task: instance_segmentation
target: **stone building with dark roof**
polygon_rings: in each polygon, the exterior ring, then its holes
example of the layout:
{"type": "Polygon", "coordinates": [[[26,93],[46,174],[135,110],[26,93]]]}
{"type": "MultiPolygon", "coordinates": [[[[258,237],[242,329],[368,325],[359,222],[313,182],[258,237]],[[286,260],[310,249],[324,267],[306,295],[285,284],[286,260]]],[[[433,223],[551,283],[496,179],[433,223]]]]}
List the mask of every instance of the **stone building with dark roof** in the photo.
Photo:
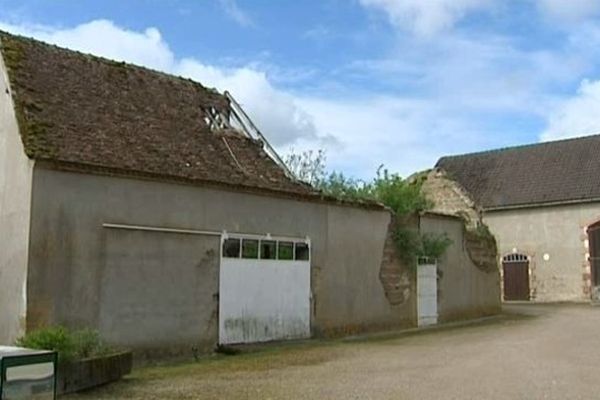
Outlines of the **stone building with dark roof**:
{"type": "Polygon", "coordinates": [[[442,211],[454,214],[470,215],[470,219],[481,218],[490,228],[497,239],[501,256],[499,264],[503,277],[504,299],[509,300],[559,301],[588,301],[595,296],[595,288],[600,285],[600,135],[590,136],[455,156],[441,157],[426,186],[432,195],[439,199],[438,206],[442,211]]]}

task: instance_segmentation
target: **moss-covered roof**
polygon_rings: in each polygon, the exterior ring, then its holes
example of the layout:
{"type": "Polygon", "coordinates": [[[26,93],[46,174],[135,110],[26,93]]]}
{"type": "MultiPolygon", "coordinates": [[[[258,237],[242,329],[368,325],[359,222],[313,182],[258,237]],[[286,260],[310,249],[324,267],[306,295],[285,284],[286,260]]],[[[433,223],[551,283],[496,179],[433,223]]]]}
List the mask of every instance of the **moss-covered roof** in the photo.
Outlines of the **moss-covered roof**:
{"type": "Polygon", "coordinates": [[[311,196],[319,196],[311,188],[288,178],[283,171],[263,150],[262,143],[235,132],[215,132],[210,130],[205,121],[205,110],[213,108],[227,114],[230,105],[224,96],[196,82],[125,63],[121,63],[61,48],[31,39],[0,32],[0,50],[7,69],[21,135],[28,157],[62,168],[83,170],[87,172],[95,170],[173,179],[195,183],[210,183],[311,196]]]}

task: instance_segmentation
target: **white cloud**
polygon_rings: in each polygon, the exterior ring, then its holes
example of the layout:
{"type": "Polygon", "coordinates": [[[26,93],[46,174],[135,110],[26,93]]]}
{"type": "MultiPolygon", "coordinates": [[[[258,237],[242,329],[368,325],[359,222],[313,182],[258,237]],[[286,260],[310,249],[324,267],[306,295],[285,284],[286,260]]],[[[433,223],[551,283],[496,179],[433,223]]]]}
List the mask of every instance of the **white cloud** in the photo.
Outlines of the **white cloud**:
{"type": "MultiPolygon", "coordinates": [[[[449,137],[456,131],[463,137],[468,136],[468,128],[446,111],[441,111],[434,101],[372,96],[341,98],[330,95],[305,97],[294,95],[275,86],[266,73],[253,66],[238,68],[228,68],[207,64],[195,58],[178,59],[156,29],[150,28],[140,32],[123,29],[110,21],[97,20],[71,28],[61,29],[45,27],[15,26],[0,23],[1,29],[36,37],[52,43],[118,60],[128,61],[192,78],[207,86],[229,91],[236,97],[270,141],[283,153],[293,146],[296,150],[324,148],[327,152],[330,167],[364,178],[371,176],[382,162],[388,167],[405,175],[429,166],[436,161],[434,157],[452,149],[452,145],[441,148],[445,141],[439,140],[432,142],[424,132],[433,132],[436,138],[449,137]]],[[[451,142],[460,143],[454,137],[451,142]]]]}
{"type": "MultiPolygon", "coordinates": [[[[453,27],[470,13],[484,10],[502,5],[502,2],[495,0],[359,0],[364,7],[376,9],[387,14],[389,21],[396,27],[402,30],[409,31],[419,36],[429,37],[453,27]]],[[[564,24],[570,24],[580,22],[591,17],[600,16],[600,0],[531,0],[542,14],[553,21],[564,24]]]]}
{"type": "Polygon", "coordinates": [[[273,144],[277,146],[284,146],[300,139],[318,141],[317,131],[311,116],[298,106],[293,96],[275,88],[269,81],[265,73],[248,68],[234,69],[225,69],[204,65],[193,59],[183,59],[177,67],[176,72],[180,74],[202,82],[208,82],[221,91],[229,90],[246,111],[252,116],[255,123],[273,144]]]}
{"type": "MultiPolygon", "coordinates": [[[[428,165],[422,158],[424,152],[415,150],[420,144],[422,136],[414,133],[425,128],[427,118],[423,112],[429,106],[428,102],[383,97],[375,98],[336,100],[308,98],[300,100],[300,104],[312,115],[319,130],[334,133],[342,143],[335,151],[328,151],[327,158],[331,167],[355,175],[365,177],[373,175],[380,164],[384,163],[392,170],[408,174],[410,169],[416,165],[428,165]],[[394,153],[404,155],[401,157],[393,157],[394,153]],[[410,153],[404,150],[411,149],[410,153]]],[[[428,157],[431,149],[426,151],[428,157]]]]}
{"type": "MultiPolygon", "coordinates": [[[[586,126],[558,126],[576,118],[558,116],[575,114],[578,109],[585,108],[591,116],[593,107],[569,106],[569,100],[557,104],[553,94],[557,87],[561,92],[579,82],[582,76],[593,76],[594,59],[600,56],[600,30],[590,29],[589,24],[573,30],[562,44],[547,50],[524,49],[509,37],[478,34],[474,36],[469,32],[449,32],[425,43],[401,37],[387,57],[357,62],[351,67],[339,69],[330,73],[302,70],[302,66],[275,67],[255,62],[236,69],[213,64],[197,58],[178,58],[155,27],[140,31],[127,30],[103,19],[70,28],[0,25],[0,29],[32,35],[50,42],[119,60],[129,61],[195,79],[207,86],[229,91],[239,100],[262,131],[281,152],[293,147],[298,150],[323,148],[327,150],[329,167],[363,178],[371,176],[380,163],[407,176],[416,170],[431,167],[439,156],[518,143],[535,138],[538,132],[527,131],[532,125],[519,125],[519,120],[537,118],[535,124],[548,119],[548,109],[557,109],[543,138],[559,136],[558,132],[581,133],[588,130],[586,126]],[[291,80],[299,80],[307,90],[292,92],[281,88],[291,80]],[[351,86],[356,78],[361,89],[351,86]]],[[[587,98],[597,91],[583,87],[577,98],[587,98]]]]}
{"type": "Polygon", "coordinates": [[[567,23],[577,22],[587,18],[600,15],[600,1],[596,0],[537,0],[538,7],[542,13],[554,20],[567,23]]]}
{"type": "Polygon", "coordinates": [[[95,20],[72,28],[60,29],[43,26],[35,26],[15,25],[0,23],[0,29],[35,38],[64,47],[101,56],[120,61],[126,61],[160,70],[170,70],[175,63],[175,58],[168,45],[164,42],[157,28],[149,28],[142,32],[138,32],[121,28],[108,20],[95,20]]]}
{"type": "Polygon", "coordinates": [[[117,60],[130,62],[194,79],[209,87],[215,87],[221,91],[228,90],[237,98],[270,141],[275,145],[284,147],[294,144],[297,140],[314,141],[317,145],[322,141],[330,141],[331,138],[319,136],[310,116],[298,106],[292,96],[272,85],[265,73],[251,67],[235,68],[225,68],[206,64],[194,58],[179,59],[175,56],[156,28],[149,28],[142,32],[138,32],[124,29],[107,20],[96,20],[72,28],[62,29],[39,26],[18,26],[0,23],[0,29],[36,38],[65,47],[117,60]]]}
{"type": "Polygon", "coordinates": [[[581,62],[579,55],[585,49],[557,48],[553,51],[537,50],[523,50],[509,38],[484,34],[474,37],[454,32],[439,37],[423,46],[415,46],[413,40],[400,40],[395,49],[384,59],[365,60],[355,63],[351,68],[352,73],[365,75],[386,82],[387,86],[402,92],[436,100],[434,104],[454,108],[457,113],[472,113],[473,120],[479,112],[509,112],[543,114],[546,106],[543,94],[549,85],[561,85],[572,82],[573,78],[586,70],[586,64],[581,62]]]}
{"type": "Polygon", "coordinates": [[[242,10],[236,2],[236,0],[218,0],[221,6],[227,15],[241,26],[245,27],[249,27],[254,26],[254,22],[250,16],[246,12],[242,10]]]}
{"type": "Polygon", "coordinates": [[[600,133],[600,80],[596,81],[583,80],[575,96],[562,101],[552,110],[549,116],[549,122],[546,131],[541,135],[540,139],[545,141],[600,133]]]}
{"type": "Polygon", "coordinates": [[[404,98],[393,96],[371,96],[358,99],[333,99],[301,98],[297,102],[312,115],[319,131],[332,133],[340,141],[340,145],[328,147],[327,158],[329,167],[352,175],[367,179],[373,176],[377,168],[382,164],[390,170],[407,176],[418,170],[430,168],[441,155],[462,151],[466,148],[474,149],[482,145],[486,145],[465,119],[463,115],[455,109],[448,108],[437,101],[429,99],[404,98]]]}
{"type": "Polygon", "coordinates": [[[401,29],[411,31],[417,35],[430,36],[452,27],[470,12],[483,9],[491,4],[491,0],[359,0],[363,6],[378,9],[387,13],[389,19],[392,24],[401,29]]]}

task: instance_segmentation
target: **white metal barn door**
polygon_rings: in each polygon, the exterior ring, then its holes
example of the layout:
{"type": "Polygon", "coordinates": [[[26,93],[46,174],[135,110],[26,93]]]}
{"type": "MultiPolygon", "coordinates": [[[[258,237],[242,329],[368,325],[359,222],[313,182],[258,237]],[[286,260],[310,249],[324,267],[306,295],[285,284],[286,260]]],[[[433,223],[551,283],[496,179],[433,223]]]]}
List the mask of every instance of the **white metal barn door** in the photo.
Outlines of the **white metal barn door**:
{"type": "Polygon", "coordinates": [[[310,242],[306,239],[274,238],[269,236],[261,237],[246,235],[229,235],[223,237],[220,271],[219,310],[219,344],[249,343],[310,337],[310,242]]]}
{"type": "Polygon", "coordinates": [[[423,326],[436,324],[438,316],[437,307],[437,265],[433,264],[424,264],[418,265],[417,280],[417,296],[418,300],[417,304],[418,314],[418,326],[423,326]]]}

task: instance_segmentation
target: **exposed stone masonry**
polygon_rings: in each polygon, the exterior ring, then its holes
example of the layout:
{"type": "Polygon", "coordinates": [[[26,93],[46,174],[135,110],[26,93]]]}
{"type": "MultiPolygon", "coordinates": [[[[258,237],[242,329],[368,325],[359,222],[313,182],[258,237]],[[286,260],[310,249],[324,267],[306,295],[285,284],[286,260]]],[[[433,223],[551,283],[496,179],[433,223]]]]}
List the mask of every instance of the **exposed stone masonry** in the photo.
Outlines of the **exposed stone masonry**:
{"type": "Polygon", "coordinates": [[[412,289],[416,287],[414,273],[401,259],[398,252],[394,236],[395,230],[399,223],[405,223],[409,226],[414,225],[416,230],[417,222],[411,218],[410,221],[398,221],[396,217],[392,217],[388,229],[386,240],[384,245],[382,262],[379,277],[384,289],[386,297],[391,305],[401,305],[406,303],[410,298],[412,289]]]}
{"type": "Polygon", "coordinates": [[[480,221],[480,211],[476,206],[464,189],[461,188],[459,184],[448,178],[442,170],[436,169],[429,172],[423,183],[422,189],[424,194],[435,204],[431,211],[443,214],[460,216],[464,218],[469,228],[473,228],[477,226],[477,222],[480,221]]]}
{"type": "Polygon", "coordinates": [[[460,216],[464,219],[466,224],[465,239],[465,246],[469,256],[475,265],[481,270],[487,272],[491,272],[496,271],[498,267],[496,258],[497,254],[497,246],[493,236],[477,229],[481,222],[481,211],[463,188],[456,182],[448,178],[445,172],[439,169],[434,169],[429,172],[423,183],[422,189],[424,193],[433,203],[433,207],[431,211],[443,214],[460,216]]]}

